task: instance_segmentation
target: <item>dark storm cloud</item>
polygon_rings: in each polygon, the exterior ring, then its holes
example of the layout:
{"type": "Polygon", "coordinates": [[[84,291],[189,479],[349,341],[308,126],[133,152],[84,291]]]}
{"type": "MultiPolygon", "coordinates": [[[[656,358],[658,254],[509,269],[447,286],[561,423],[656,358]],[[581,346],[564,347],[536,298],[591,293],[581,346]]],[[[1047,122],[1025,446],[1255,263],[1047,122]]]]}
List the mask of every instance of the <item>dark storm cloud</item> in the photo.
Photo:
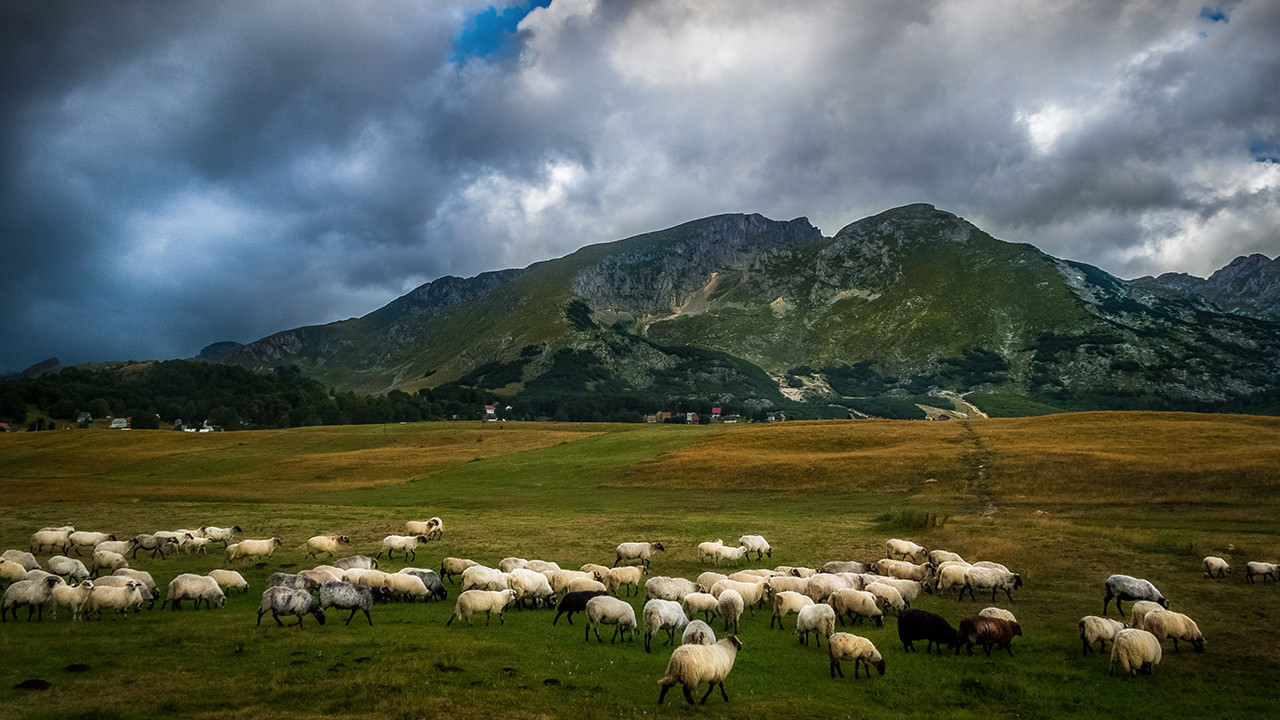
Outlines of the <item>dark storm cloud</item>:
{"type": "Polygon", "coordinates": [[[599,2],[591,0],[333,3],[273,0],[266,2],[6,3],[0,11],[0,228],[10,311],[0,319],[0,368],[16,369],[54,354],[65,361],[185,356],[218,339],[249,341],[281,329],[364,314],[440,274],[468,275],[559,256],[581,247],[719,212],[748,211],[783,218],[807,215],[826,232],[894,205],[922,200],[959,213],[1003,239],[1035,243],[1051,254],[1094,263],[1125,277],[1173,270],[1206,275],[1241,253],[1280,251],[1280,100],[1271,87],[1280,72],[1280,7],[1273,3],[873,2],[599,2]]]}

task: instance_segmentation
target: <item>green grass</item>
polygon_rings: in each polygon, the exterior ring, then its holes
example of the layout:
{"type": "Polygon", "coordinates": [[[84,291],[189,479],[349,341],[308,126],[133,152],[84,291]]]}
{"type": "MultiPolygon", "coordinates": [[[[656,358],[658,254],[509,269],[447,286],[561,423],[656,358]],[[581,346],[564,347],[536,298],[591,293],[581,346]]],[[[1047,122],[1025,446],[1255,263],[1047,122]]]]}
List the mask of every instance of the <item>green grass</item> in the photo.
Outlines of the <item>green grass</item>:
{"type": "MultiPolygon", "coordinates": [[[[0,546],[24,548],[33,529],[63,523],[121,534],[238,522],[248,537],[281,536],[286,544],[262,566],[241,567],[252,587],[217,610],[152,611],[98,622],[8,622],[0,627],[0,718],[179,716],[189,718],[643,717],[647,716],[936,718],[1261,716],[1272,706],[1265,691],[1280,670],[1280,646],[1268,639],[1280,611],[1280,587],[1244,584],[1243,562],[1280,557],[1275,486],[1280,480],[1280,421],[1271,418],[1135,413],[1097,413],[969,423],[844,422],[704,427],[612,425],[428,424],[193,435],[162,432],[78,431],[0,435],[0,488],[7,498],[0,520],[0,546]],[[583,618],[552,627],[548,611],[507,612],[505,624],[445,627],[453,601],[409,604],[378,605],[373,627],[333,612],[324,627],[277,628],[269,616],[255,625],[259,593],[269,572],[309,567],[301,546],[313,534],[339,532],[353,537],[353,552],[375,553],[380,537],[433,514],[445,518],[445,538],[420,550],[414,565],[432,567],[449,554],[493,564],[506,555],[555,560],[567,567],[613,560],[613,546],[622,540],[659,539],[669,548],[654,559],[654,573],[692,577],[702,570],[692,548],[702,540],[760,532],[775,546],[774,557],[753,565],[815,565],[831,559],[877,559],[884,539],[894,535],[1011,565],[1027,582],[1010,605],[1025,629],[1009,655],[945,657],[903,653],[892,618],[881,628],[852,628],[876,642],[888,664],[884,677],[830,680],[825,652],[800,645],[789,631],[770,630],[767,611],[743,618],[743,650],[727,683],[730,698],[689,712],[675,691],[659,709],[656,691],[670,648],[583,641],[583,618]],[[1150,678],[1108,678],[1105,657],[1082,658],[1075,620],[1101,611],[1102,581],[1112,571],[1146,576],[1198,622],[1208,638],[1207,653],[1171,652],[1150,678]],[[1228,553],[1237,573],[1225,580],[1203,580],[1200,557],[1228,553]],[[14,687],[36,677],[52,684],[43,692],[14,687]]],[[[179,572],[203,572],[225,564],[217,554],[137,561],[163,584],[179,572]]],[[[989,603],[925,596],[916,605],[957,620],[989,603]]]]}

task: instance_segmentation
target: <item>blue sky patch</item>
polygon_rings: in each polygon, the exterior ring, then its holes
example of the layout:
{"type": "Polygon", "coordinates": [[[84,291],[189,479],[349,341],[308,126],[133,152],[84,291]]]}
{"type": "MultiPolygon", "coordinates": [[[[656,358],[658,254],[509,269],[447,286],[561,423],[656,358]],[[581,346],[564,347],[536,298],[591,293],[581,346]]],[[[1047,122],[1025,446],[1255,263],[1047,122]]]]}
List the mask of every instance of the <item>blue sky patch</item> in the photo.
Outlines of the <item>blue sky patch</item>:
{"type": "Polygon", "coordinates": [[[551,0],[526,0],[500,10],[491,5],[482,12],[470,18],[463,26],[455,44],[450,60],[461,65],[474,58],[503,57],[516,54],[518,50],[514,41],[519,22],[536,8],[544,8],[550,5],[551,0]]]}
{"type": "Polygon", "coordinates": [[[1257,141],[1250,144],[1249,150],[1255,161],[1263,163],[1280,163],[1280,142],[1257,141]]]}
{"type": "Polygon", "coordinates": [[[1227,10],[1204,6],[1200,12],[1200,18],[1216,23],[1229,23],[1229,16],[1227,10]]]}

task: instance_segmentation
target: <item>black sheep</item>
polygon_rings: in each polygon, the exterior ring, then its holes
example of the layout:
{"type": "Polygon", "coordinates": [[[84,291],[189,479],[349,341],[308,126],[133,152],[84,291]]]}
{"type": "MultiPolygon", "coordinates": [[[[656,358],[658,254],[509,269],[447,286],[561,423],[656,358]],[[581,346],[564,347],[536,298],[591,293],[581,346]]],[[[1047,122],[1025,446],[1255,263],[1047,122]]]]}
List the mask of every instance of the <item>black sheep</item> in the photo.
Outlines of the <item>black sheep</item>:
{"type": "Polygon", "coordinates": [[[914,651],[913,640],[928,640],[926,652],[931,653],[933,645],[937,644],[941,654],[943,645],[958,649],[957,631],[941,616],[923,610],[907,609],[900,614],[898,620],[898,633],[906,651],[914,651]]]}
{"type": "Polygon", "coordinates": [[[572,614],[586,609],[587,601],[596,596],[607,595],[604,591],[587,590],[589,591],[582,591],[568,592],[561,600],[557,607],[557,613],[553,621],[554,626],[561,615],[565,615],[570,625],[572,625],[572,614]]]}

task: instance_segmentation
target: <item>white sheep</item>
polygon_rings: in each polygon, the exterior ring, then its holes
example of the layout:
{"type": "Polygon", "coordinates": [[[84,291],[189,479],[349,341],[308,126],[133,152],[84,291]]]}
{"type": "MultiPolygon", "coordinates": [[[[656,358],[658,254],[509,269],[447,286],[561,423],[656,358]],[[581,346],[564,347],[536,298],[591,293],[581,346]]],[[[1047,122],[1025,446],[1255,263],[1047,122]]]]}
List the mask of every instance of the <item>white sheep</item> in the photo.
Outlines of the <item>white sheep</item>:
{"type": "Polygon", "coordinates": [[[317,557],[322,553],[327,553],[332,559],[336,557],[341,545],[350,544],[350,537],[343,535],[320,535],[309,538],[306,543],[307,553],[307,557],[317,557]]]}
{"type": "Polygon", "coordinates": [[[224,591],[214,578],[208,576],[191,573],[181,573],[171,580],[168,586],[164,603],[168,603],[172,610],[179,610],[183,599],[192,599],[194,609],[198,609],[203,601],[207,609],[220,608],[226,604],[226,597],[224,591]]]}
{"type": "Polygon", "coordinates": [[[113,573],[114,576],[121,576],[136,580],[143,583],[145,589],[150,593],[154,595],[157,588],[157,584],[149,571],[125,567],[116,569],[113,573]]]}
{"type": "Polygon", "coordinates": [[[221,587],[225,590],[233,588],[238,589],[243,593],[246,593],[248,589],[248,584],[244,577],[237,571],[224,569],[215,569],[206,574],[212,578],[221,587]]]}
{"type": "Polygon", "coordinates": [[[741,535],[738,541],[740,546],[746,547],[749,552],[755,552],[758,560],[765,556],[772,557],[772,549],[770,545],[762,535],[741,535]]]}
{"type": "Polygon", "coordinates": [[[962,599],[965,591],[969,592],[971,599],[976,599],[975,591],[982,591],[991,590],[992,601],[994,603],[997,591],[1003,590],[1011,603],[1012,601],[1012,590],[1022,587],[1022,580],[1019,574],[996,568],[984,567],[975,565],[965,571],[965,584],[960,593],[962,599]]]}
{"type": "Polygon", "coordinates": [[[875,563],[878,572],[889,577],[911,580],[923,583],[928,582],[932,576],[934,567],[927,562],[916,564],[901,560],[883,559],[875,563]]]}
{"type": "Polygon", "coordinates": [[[416,575],[405,573],[384,574],[382,587],[391,597],[409,601],[428,600],[431,594],[423,580],[416,575]]]}
{"type": "Polygon", "coordinates": [[[785,616],[793,612],[797,613],[803,608],[814,604],[813,600],[806,595],[792,591],[782,591],[773,595],[772,602],[773,611],[770,622],[770,627],[773,628],[776,621],[778,628],[782,628],[785,616]]]}
{"type": "Polygon", "coordinates": [[[595,563],[586,563],[580,567],[579,571],[595,576],[595,579],[602,581],[607,577],[611,568],[595,563]]]}
{"type": "Polygon", "coordinates": [[[27,569],[21,564],[4,558],[0,558],[0,581],[9,584],[25,579],[27,569]]]}
{"type": "Polygon", "coordinates": [[[461,575],[467,568],[479,565],[478,562],[468,559],[453,557],[446,557],[441,560],[440,575],[443,580],[453,580],[461,575]]]}
{"type": "Polygon", "coordinates": [[[953,589],[957,591],[957,597],[959,597],[958,593],[963,592],[965,584],[965,574],[972,566],[966,563],[950,561],[944,563],[936,570],[935,588],[938,595],[943,596],[947,594],[953,589]]]}
{"type": "Polygon", "coordinates": [[[374,558],[381,558],[383,552],[387,553],[388,560],[392,558],[395,551],[402,551],[405,561],[416,559],[416,550],[419,545],[427,543],[429,539],[424,535],[387,535],[382,540],[380,549],[374,558]]]}
{"type": "Polygon", "coordinates": [[[926,562],[928,558],[928,550],[922,546],[908,540],[894,538],[886,541],[885,545],[886,553],[889,558],[896,559],[908,560],[914,563],[926,562]]]}
{"type": "Polygon", "coordinates": [[[964,558],[958,554],[950,551],[935,549],[928,552],[928,562],[936,568],[944,562],[950,561],[965,562],[964,558]]]}
{"type": "Polygon", "coordinates": [[[370,626],[372,626],[370,611],[373,603],[373,590],[367,586],[339,581],[331,581],[319,586],[319,604],[322,611],[333,607],[352,610],[344,624],[349,625],[357,610],[363,612],[370,626]]]}
{"type": "Polygon", "coordinates": [[[894,613],[899,615],[906,609],[906,604],[904,599],[895,586],[882,582],[876,581],[866,585],[863,589],[876,595],[884,601],[886,610],[892,609],[894,613]]]}
{"type": "Polygon", "coordinates": [[[145,587],[141,582],[127,578],[123,586],[106,585],[107,577],[96,581],[83,606],[83,617],[94,615],[101,621],[103,610],[111,610],[127,619],[129,611],[139,611],[146,601],[144,594],[145,587]]]}
{"type": "Polygon", "coordinates": [[[814,636],[817,646],[821,648],[821,637],[828,637],[835,632],[836,615],[833,607],[825,603],[816,603],[802,608],[798,613],[795,633],[799,636],[801,643],[807,645],[807,641],[810,634],[814,636]]]}
{"type": "Polygon", "coordinates": [[[692,620],[699,613],[703,613],[707,621],[711,620],[712,615],[717,614],[719,609],[719,601],[717,597],[709,593],[697,592],[686,595],[680,603],[686,616],[692,620]]]}
{"type": "Polygon", "coordinates": [[[1269,577],[1272,581],[1280,581],[1280,564],[1257,561],[1251,561],[1246,564],[1246,583],[1254,583],[1254,576],[1262,576],[1264,585],[1269,577]]]}
{"type": "Polygon", "coordinates": [[[715,549],[714,559],[714,563],[718,568],[723,560],[727,564],[737,564],[743,561],[746,557],[748,552],[748,548],[744,546],[722,546],[715,549]]]}
{"type": "Polygon", "coordinates": [[[1131,675],[1135,675],[1140,671],[1149,675],[1155,665],[1159,664],[1162,658],[1162,648],[1159,640],[1148,631],[1134,628],[1125,628],[1116,632],[1112,648],[1109,675],[1114,675],[1118,664],[1122,672],[1127,672],[1131,675]]]}
{"type": "Polygon", "coordinates": [[[407,535],[422,535],[430,539],[438,539],[442,537],[443,529],[443,522],[441,518],[437,517],[432,517],[425,521],[407,521],[405,527],[405,531],[407,535]]]}
{"type": "MultiPolygon", "coordinates": [[[[280,537],[273,537],[268,539],[248,539],[227,545],[225,551],[227,561],[232,562],[244,558],[248,559],[271,556],[276,548],[282,544],[280,537]]],[[[301,623],[301,617],[299,617],[299,626],[301,623]]]]}
{"type": "Polygon", "coordinates": [[[107,570],[111,572],[121,568],[128,567],[128,561],[121,554],[106,550],[95,550],[91,558],[90,566],[92,575],[96,576],[103,570],[107,570]]]}
{"type": "Polygon", "coordinates": [[[53,606],[53,587],[62,583],[62,579],[54,575],[38,579],[24,579],[13,583],[6,589],[0,602],[0,622],[4,621],[6,614],[12,611],[14,620],[17,621],[17,610],[19,606],[28,606],[28,622],[30,622],[32,615],[38,611],[38,619],[42,621],[44,608],[53,606]]]}
{"type": "Polygon", "coordinates": [[[659,542],[624,542],[616,546],[616,558],[614,566],[631,563],[637,561],[647,569],[654,552],[665,551],[664,546],[659,542]]]}
{"type": "Polygon", "coordinates": [[[378,569],[378,564],[377,559],[362,555],[355,555],[336,559],[332,563],[333,566],[341,570],[353,569],[357,568],[364,569],[378,569]]]}
{"type": "Polygon", "coordinates": [[[1202,561],[1202,565],[1205,578],[1211,579],[1215,577],[1222,578],[1232,571],[1227,560],[1221,557],[1215,556],[1205,556],[1202,561]]]}
{"type": "Polygon", "coordinates": [[[698,556],[699,562],[704,562],[710,560],[715,560],[717,550],[724,545],[722,538],[714,541],[706,541],[700,542],[697,546],[698,556]]]}
{"type": "Polygon", "coordinates": [[[765,600],[766,586],[763,582],[741,582],[728,579],[715,583],[710,590],[710,594],[720,597],[724,591],[732,589],[739,594],[745,606],[750,609],[753,616],[757,606],[762,606],[765,600]]]}
{"type": "Polygon", "coordinates": [[[556,594],[545,574],[525,568],[515,568],[509,574],[509,587],[517,591],[517,606],[522,605],[527,598],[532,608],[540,606],[549,607],[553,605],[556,594]]]}
{"type": "Polygon", "coordinates": [[[294,625],[301,628],[305,614],[312,614],[320,625],[325,625],[325,614],[318,601],[309,591],[277,586],[264,589],[257,617],[256,625],[260,625],[263,614],[269,612],[280,627],[284,627],[281,616],[297,616],[297,621],[294,625]]]}
{"type": "Polygon", "coordinates": [[[65,583],[56,583],[51,590],[52,598],[51,619],[56,619],[56,612],[59,607],[65,607],[71,610],[73,621],[83,620],[84,608],[94,584],[92,580],[86,580],[78,585],[72,586],[65,583]]]}
{"type": "Polygon", "coordinates": [[[885,603],[883,599],[871,592],[852,588],[845,588],[833,592],[826,601],[831,605],[838,618],[848,618],[851,622],[860,623],[865,617],[874,620],[877,627],[883,626],[883,619],[885,603]]]}
{"type": "MultiPolygon", "coordinates": [[[[681,604],[673,601],[658,599],[652,599],[645,603],[642,609],[644,629],[643,633],[646,652],[651,652],[651,641],[654,634],[661,630],[666,630],[668,634],[668,641],[664,644],[669,645],[674,642],[674,631],[686,626],[689,621],[681,604]]],[[[618,605],[611,605],[615,611],[621,614],[625,614],[618,605]]],[[[588,611],[591,604],[596,598],[588,601],[588,611]]]]}
{"type": "Polygon", "coordinates": [[[725,632],[732,632],[736,634],[739,630],[740,617],[744,609],[744,601],[742,597],[735,589],[724,589],[717,599],[717,612],[723,620],[725,632]]]}
{"type": "Polygon", "coordinates": [[[50,573],[63,577],[69,581],[80,582],[89,577],[89,572],[82,561],[62,555],[56,555],[49,558],[47,565],[50,573]]]}
{"type": "Polygon", "coordinates": [[[1017,618],[1011,611],[1001,608],[989,606],[979,611],[978,615],[984,617],[993,617],[1003,619],[1014,623],[1018,622],[1017,618]]]}
{"type": "Polygon", "coordinates": [[[69,551],[79,555],[81,550],[86,548],[92,551],[99,543],[116,540],[116,535],[103,532],[81,531],[77,530],[68,536],[69,551]]]}
{"type": "Polygon", "coordinates": [[[863,562],[845,560],[847,561],[830,561],[825,563],[820,570],[824,573],[864,573],[869,570],[869,566],[863,562]]]}
{"type": "Polygon", "coordinates": [[[975,567],[978,567],[999,570],[1006,573],[1011,573],[1012,571],[1006,566],[1000,563],[992,561],[976,561],[971,564],[975,567]]]}
{"type": "Polygon", "coordinates": [[[723,698],[727,703],[728,697],[723,684],[734,664],[736,655],[743,645],[736,636],[730,635],[709,646],[703,645],[681,645],[674,650],[669,660],[663,677],[658,681],[661,687],[659,701],[661,705],[669,689],[679,682],[688,704],[695,704],[690,689],[705,681],[709,684],[707,692],[700,701],[704,704],[714,688],[719,685],[723,698]]]}
{"type": "Polygon", "coordinates": [[[1195,652],[1203,652],[1205,643],[1203,635],[1194,620],[1184,614],[1167,610],[1162,610],[1158,612],[1150,612],[1144,619],[1144,628],[1161,641],[1167,638],[1173,640],[1175,648],[1175,654],[1179,652],[1178,640],[1183,640],[1191,643],[1195,652]]]}
{"type": "Polygon", "coordinates": [[[608,590],[604,583],[593,579],[583,578],[575,578],[570,580],[564,589],[565,593],[575,592],[590,591],[607,592],[608,590]]]}
{"type": "Polygon", "coordinates": [[[820,573],[807,578],[803,592],[816,602],[823,602],[836,591],[852,587],[854,582],[849,575],[826,573],[820,573]]]}
{"type": "Polygon", "coordinates": [[[1165,608],[1158,603],[1151,601],[1135,601],[1131,606],[1130,618],[1127,626],[1140,629],[1145,629],[1145,617],[1149,614],[1155,612],[1163,611],[1165,608]]]}
{"type": "Polygon", "coordinates": [[[874,581],[891,586],[897,589],[903,600],[906,607],[910,607],[912,602],[923,592],[931,593],[932,591],[930,584],[899,578],[875,576],[874,581]]]}
{"type": "Polygon", "coordinates": [[[122,556],[126,555],[134,548],[134,543],[132,539],[126,540],[109,540],[100,542],[93,547],[93,552],[102,551],[114,552],[122,556]]]}
{"type": "MultiPolygon", "coordinates": [[[[587,623],[584,640],[589,640],[590,632],[594,629],[598,642],[602,642],[598,627],[603,624],[616,626],[611,640],[612,644],[624,631],[629,641],[633,641],[637,625],[634,609],[629,603],[608,595],[594,597],[587,601],[586,608],[587,623]]],[[[676,611],[683,622],[684,616],[678,605],[675,605],[676,611]]]]}
{"type": "Polygon", "coordinates": [[[177,551],[178,545],[177,537],[170,534],[141,533],[132,538],[133,547],[128,556],[132,559],[136,559],[137,552],[141,550],[150,551],[153,559],[158,556],[162,559],[166,557],[166,550],[177,551]]]}
{"type": "Polygon", "coordinates": [[[809,579],[792,575],[775,575],[764,579],[767,594],[771,597],[783,591],[789,591],[803,594],[807,590],[809,579]]]}
{"type": "Polygon", "coordinates": [[[21,565],[26,570],[39,569],[41,566],[33,554],[29,552],[12,549],[9,549],[4,551],[0,557],[10,562],[21,565]]]}
{"type": "Polygon", "coordinates": [[[681,645],[688,645],[692,644],[701,645],[712,645],[717,641],[713,630],[707,623],[696,619],[691,621],[685,627],[681,640],[681,645]]]}
{"type": "Polygon", "coordinates": [[[32,534],[30,541],[30,551],[34,554],[42,553],[47,551],[51,553],[55,551],[59,553],[66,553],[69,548],[69,535],[75,531],[74,527],[69,525],[60,527],[45,527],[32,534]]]}
{"type": "MultiPolygon", "coordinates": [[[[679,602],[687,595],[694,592],[698,592],[698,587],[694,582],[685,578],[662,576],[654,576],[645,581],[645,601],[657,598],[679,602]]],[[[713,590],[712,594],[718,594],[713,590]]]]}
{"type": "Polygon", "coordinates": [[[628,590],[627,594],[630,596],[638,593],[642,581],[647,570],[642,566],[623,566],[610,568],[608,574],[602,579],[608,591],[618,595],[620,589],[625,586],[628,590]]]}
{"type": "Polygon", "coordinates": [[[1149,581],[1122,574],[1113,574],[1106,579],[1105,586],[1105,592],[1103,616],[1107,616],[1107,607],[1113,597],[1116,601],[1116,607],[1122,617],[1124,613],[1121,604],[1122,600],[1134,601],[1139,600],[1145,600],[1159,603],[1163,608],[1168,608],[1168,602],[1162,594],[1149,581]]]}
{"type": "Polygon", "coordinates": [[[531,559],[526,563],[525,568],[536,572],[543,573],[561,569],[557,562],[538,559],[531,559]]]}
{"type": "Polygon", "coordinates": [[[508,573],[517,568],[523,568],[530,562],[526,559],[517,557],[506,557],[499,561],[497,568],[503,572],[508,573]]]}
{"type": "Polygon", "coordinates": [[[694,582],[700,592],[709,592],[712,586],[717,582],[721,580],[727,579],[727,576],[721,573],[713,571],[704,571],[698,575],[694,582]]]}
{"type": "Polygon", "coordinates": [[[150,607],[154,606],[156,595],[142,580],[126,575],[115,574],[99,577],[94,582],[95,587],[102,588],[126,588],[137,587],[142,602],[130,608],[136,612],[141,610],[143,606],[150,607]]]}
{"type": "Polygon", "coordinates": [[[486,626],[490,623],[493,614],[497,612],[501,624],[506,624],[503,615],[503,610],[516,599],[516,591],[508,588],[503,590],[465,590],[459,594],[456,600],[454,612],[446,623],[447,626],[455,619],[465,619],[469,626],[471,622],[471,618],[476,612],[486,612],[486,626]]]}
{"type": "Polygon", "coordinates": [[[566,569],[544,571],[553,589],[557,594],[567,592],[570,585],[574,583],[599,582],[603,586],[602,579],[608,575],[608,568],[604,575],[597,575],[595,571],[589,572],[566,569]]]}
{"type": "Polygon", "coordinates": [[[855,660],[855,680],[859,674],[859,667],[865,666],[867,678],[870,678],[871,667],[875,667],[882,677],[885,671],[885,664],[882,656],[871,640],[861,636],[843,632],[830,634],[828,647],[831,678],[844,676],[840,661],[855,660]]]}
{"type": "Polygon", "coordinates": [[[199,537],[192,537],[182,544],[182,548],[186,553],[191,554],[199,553],[202,554],[207,554],[207,546],[212,542],[209,538],[199,537]]]}
{"type": "Polygon", "coordinates": [[[474,589],[496,591],[510,588],[510,574],[495,568],[477,565],[468,568],[462,573],[461,586],[462,591],[474,589]]]}
{"type": "Polygon", "coordinates": [[[235,533],[242,532],[241,526],[235,525],[229,528],[213,526],[203,526],[198,529],[201,536],[216,542],[223,542],[225,548],[233,538],[235,533]]]}
{"type": "Polygon", "coordinates": [[[1109,618],[1092,615],[1081,617],[1078,623],[1082,645],[1082,654],[1089,655],[1095,642],[1099,645],[1099,652],[1105,652],[1107,641],[1114,641],[1117,632],[1126,627],[1122,622],[1109,618]]]}

